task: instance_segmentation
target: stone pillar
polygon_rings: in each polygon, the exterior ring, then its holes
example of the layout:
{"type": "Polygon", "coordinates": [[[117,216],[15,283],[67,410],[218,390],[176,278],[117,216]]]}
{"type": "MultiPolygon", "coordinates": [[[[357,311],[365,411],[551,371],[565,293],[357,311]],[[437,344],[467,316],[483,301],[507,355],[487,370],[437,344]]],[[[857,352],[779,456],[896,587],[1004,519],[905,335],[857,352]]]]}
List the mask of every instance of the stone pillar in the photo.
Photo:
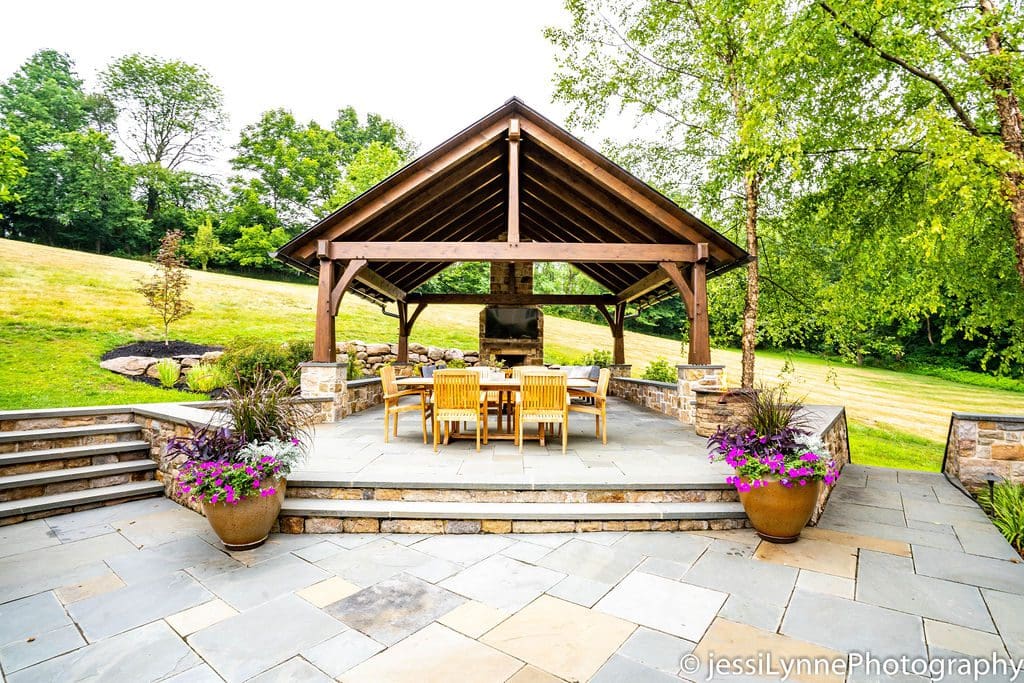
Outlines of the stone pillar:
{"type": "Polygon", "coordinates": [[[609,395],[621,397],[625,394],[621,389],[621,384],[614,381],[617,378],[627,378],[631,377],[631,364],[613,364],[608,366],[610,373],[611,380],[609,384],[609,395]]]}
{"type": "Polygon", "coordinates": [[[687,424],[695,424],[697,407],[696,402],[696,389],[724,390],[726,386],[724,365],[699,365],[683,364],[677,366],[678,387],[680,408],[680,420],[687,424]]]}
{"type": "Polygon", "coordinates": [[[348,364],[343,362],[306,362],[300,364],[301,379],[300,381],[301,397],[306,398],[324,399],[328,397],[331,401],[324,414],[325,422],[335,422],[347,416],[350,412],[347,387],[347,374],[348,364]]]}
{"type": "Polygon", "coordinates": [[[720,428],[733,426],[745,420],[749,405],[747,399],[750,390],[736,390],[701,388],[695,388],[696,399],[694,421],[695,433],[699,436],[710,437],[720,428]]]}

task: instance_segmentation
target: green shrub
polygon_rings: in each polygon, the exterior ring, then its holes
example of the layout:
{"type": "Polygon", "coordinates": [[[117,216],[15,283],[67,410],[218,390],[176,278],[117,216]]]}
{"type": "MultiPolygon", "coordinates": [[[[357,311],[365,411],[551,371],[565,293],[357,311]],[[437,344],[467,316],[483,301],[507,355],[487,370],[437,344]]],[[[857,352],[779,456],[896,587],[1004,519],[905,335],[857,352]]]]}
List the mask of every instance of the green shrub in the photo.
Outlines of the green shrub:
{"type": "Polygon", "coordinates": [[[1024,485],[1007,482],[995,484],[991,491],[983,489],[977,494],[977,500],[992,519],[993,523],[1000,531],[1011,545],[1019,552],[1024,548],[1024,485]]]}
{"type": "Polygon", "coordinates": [[[254,383],[259,379],[268,377],[280,372],[292,386],[297,386],[299,377],[298,364],[311,360],[313,351],[312,342],[302,340],[283,343],[258,340],[239,340],[228,346],[219,362],[233,386],[244,386],[254,383]]]}
{"type": "Polygon", "coordinates": [[[346,380],[355,380],[363,378],[365,365],[364,361],[356,357],[357,347],[353,344],[346,346],[346,353],[348,361],[346,380]]]}
{"type": "Polygon", "coordinates": [[[452,369],[462,369],[467,367],[465,360],[458,358],[454,358],[447,361],[446,360],[447,368],[452,369]]]}
{"type": "Polygon", "coordinates": [[[185,376],[185,381],[188,388],[194,392],[207,394],[215,390],[225,387],[228,379],[220,365],[212,363],[202,363],[192,367],[185,376]]]}
{"type": "Polygon", "coordinates": [[[155,364],[157,378],[162,386],[166,388],[173,388],[181,376],[181,368],[177,361],[171,358],[163,358],[155,364]]]}
{"type": "Polygon", "coordinates": [[[577,358],[573,365],[592,366],[597,366],[601,368],[606,368],[612,365],[613,357],[610,351],[598,349],[594,348],[591,352],[577,358]]]}
{"type": "Polygon", "coordinates": [[[673,383],[677,381],[678,377],[677,369],[664,358],[658,358],[650,363],[643,372],[643,379],[662,382],[669,382],[673,383]]]}

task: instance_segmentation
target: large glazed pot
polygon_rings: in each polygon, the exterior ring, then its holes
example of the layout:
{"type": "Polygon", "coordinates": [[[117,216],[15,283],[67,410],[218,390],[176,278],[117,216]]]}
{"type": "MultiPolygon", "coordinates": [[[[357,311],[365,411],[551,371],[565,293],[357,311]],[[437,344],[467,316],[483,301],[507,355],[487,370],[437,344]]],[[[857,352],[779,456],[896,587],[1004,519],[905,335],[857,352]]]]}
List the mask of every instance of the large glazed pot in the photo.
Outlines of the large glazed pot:
{"type": "MultiPolygon", "coordinates": [[[[776,480],[769,480],[762,486],[739,492],[739,498],[752,525],[762,539],[775,543],[791,543],[796,541],[812,515],[821,489],[821,482],[817,481],[801,486],[785,487],[776,480]]],[[[745,477],[742,482],[750,484],[745,477]]]]}
{"type": "Polygon", "coordinates": [[[285,478],[279,478],[274,486],[276,494],[264,497],[258,495],[246,497],[236,504],[221,502],[214,504],[203,502],[203,509],[211,526],[226,548],[234,551],[251,549],[263,545],[278,516],[284,499],[286,482],[285,478]]]}

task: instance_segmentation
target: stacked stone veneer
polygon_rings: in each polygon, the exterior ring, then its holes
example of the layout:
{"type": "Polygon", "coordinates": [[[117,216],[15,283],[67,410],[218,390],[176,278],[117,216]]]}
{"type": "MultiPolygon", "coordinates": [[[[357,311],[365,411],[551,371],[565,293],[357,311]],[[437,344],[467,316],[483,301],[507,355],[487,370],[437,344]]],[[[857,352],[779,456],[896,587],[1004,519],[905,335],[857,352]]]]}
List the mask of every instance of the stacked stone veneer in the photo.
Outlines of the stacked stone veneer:
{"type": "Polygon", "coordinates": [[[719,428],[732,426],[740,423],[746,418],[749,404],[748,399],[749,394],[747,390],[737,390],[698,388],[695,392],[694,418],[693,422],[697,436],[712,436],[719,428]]]}
{"type": "Polygon", "coordinates": [[[330,363],[308,362],[300,364],[300,385],[301,397],[309,399],[329,399],[330,405],[320,402],[317,419],[326,422],[335,422],[350,414],[349,396],[347,386],[347,363],[330,363]]]}
{"type": "Polygon", "coordinates": [[[677,382],[671,383],[640,379],[630,377],[631,365],[612,365],[612,380],[609,391],[610,394],[675,418],[686,424],[694,424],[697,417],[697,391],[716,391],[723,390],[725,386],[725,368],[720,365],[677,365],[677,382]]]}
{"type": "MultiPolygon", "coordinates": [[[[809,415],[811,427],[815,430],[830,454],[835,460],[841,472],[842,468],[850,462],[850,457],[847,422],[845,409],[837,406],[808,406],[803,410],[809,415]]],[[[829,497],[834,486],[823,486],[809,524],[816,524],[824,510],[829,497]]]]}
{"type": "Polygon", "coordinates": [[[987,486],[989,478],[993,476],[997,479],[1024,484],[1024,416],[967,414],[954,412],[952,415],[943,468],[946,474],[958,478],[963,485],[971,491],[987,486]]]}

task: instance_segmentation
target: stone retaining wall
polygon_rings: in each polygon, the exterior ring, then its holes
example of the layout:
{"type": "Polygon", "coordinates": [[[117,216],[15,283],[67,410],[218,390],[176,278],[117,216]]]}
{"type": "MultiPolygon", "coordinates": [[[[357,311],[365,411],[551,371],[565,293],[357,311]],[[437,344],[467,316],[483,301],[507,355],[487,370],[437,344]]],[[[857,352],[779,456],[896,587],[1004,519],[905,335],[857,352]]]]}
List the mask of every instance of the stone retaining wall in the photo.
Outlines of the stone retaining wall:
{"type": "Polygon", "coordinates": [[[397,533],[420,534],[480,534],[535,533],[571,533],[609,531],[684,531],[740,529],[750,525],[746,519],[677,520],[614,520],[602,521],[542,520],[454,520],[432,519],[395,519],[281,516],[276,529],[283,533],[397,533]]]}
{"type": "Polygon", "coordinates": [[[943,464],[943,471],[948,475],[956,478],[968,489],[973,491],[988,486],[989,478],[1020,483],[1024,483],[1024,416],[974,414],[953,412],[952,416],[943,464]]]}
{"type": "MultiPolygon", "coordinates": [[[[845,408],[836,406],[808,406],[804,409],[809,414],[811,425],[816,431],[831,455],[835,459],[840,470],[850,462],[850,457],[847,422],[845,408]]],[[[809,524],[816,524],[824,510],[833,487],[823,486],[809,524]]]]}
{"type": "Polygon", "coordinates": [[[626,377],[613,377],[609,387],[609,393],[613,396],[619,397],[631,402],[672,417],[676,419],[682,419],[681,398],[676,384],[626,377]]]}
{"type": "MultiPolygon", "coordinates": [[[[362,371],[364,375],[372,376],[377,374],[380,368],[387,363],[397,362],[397,343],[368,343],[357,340],[337,343],[338,358],[339,362],[347,363],[350,359],[350,349],[354,349],[354,357],[363,363],[362,371]]],[[[467,367],[479,365],[479,352],[475,350],[463,350],[452,348],[443,348],[415,343],[409,343],[408,362],[412,364],[419,363],[432,364],[442,360],[447,362],[456,359],[464,361],[467,367]]]]}
{"type": "Polygon", "coordinates": [[[367,378],[365,379],[348,381],[347,386],[349,413],[355,413],[383,403],[383,389],[381,380],[377,378],[367,378]]]}
{"type": "Polygon", "coordinates": [[[740,390],[729,390],[700,387],[694,390],[695,395],[694,426],[697,436],[711,437],[719,428],[732,426],[741,422],[745,417],[747,412],[746,391],[740,390]]]}

